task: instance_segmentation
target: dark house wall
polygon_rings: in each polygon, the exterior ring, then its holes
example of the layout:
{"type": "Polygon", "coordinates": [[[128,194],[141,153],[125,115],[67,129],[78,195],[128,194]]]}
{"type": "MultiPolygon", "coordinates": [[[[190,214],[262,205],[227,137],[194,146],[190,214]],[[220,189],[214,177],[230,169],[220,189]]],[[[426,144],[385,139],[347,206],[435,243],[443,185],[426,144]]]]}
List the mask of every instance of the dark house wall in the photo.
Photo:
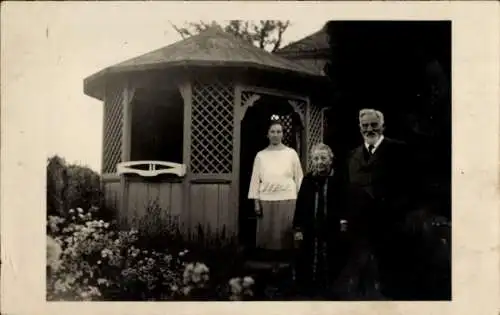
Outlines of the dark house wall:
{"type": "Polygon", "coordinates": [[[384,112],[386,120],[386,135],[405,141],[414,147],[421,162],[420,168],[425,171],[427,197],[440,213],[450,216],[451,151],[451,22],[381,22],[331,21],[325,27],[330,39],[331,53],[330,61],[325,69],[332,82],[334,93],[329,101],[333,107],[328,113],[329,125],[325,141],[333,147],[339,157],[345,157],[348,151],[360,144],[362,140],[357,127],[357,116],[360,108],[375,108],[384,112]]]}

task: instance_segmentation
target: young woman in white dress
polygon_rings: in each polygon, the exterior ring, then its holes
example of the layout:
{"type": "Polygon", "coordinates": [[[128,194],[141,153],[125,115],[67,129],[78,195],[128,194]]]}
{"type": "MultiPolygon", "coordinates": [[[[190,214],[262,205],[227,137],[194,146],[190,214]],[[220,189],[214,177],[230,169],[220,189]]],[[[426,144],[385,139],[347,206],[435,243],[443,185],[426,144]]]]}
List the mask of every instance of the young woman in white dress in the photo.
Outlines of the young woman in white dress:
{"type": "Polygon", "coordinates": [[[301,162],[296,151],[282,143],[283,133],[283,126],[279,120],[271,120],[268,131],[269,146],[263,150],[258,152],[254,161],[248,197],[254,200],[255,211],[258,217],[256,236],[256,247],[260,249],[275,250],[290,250],[293,245],[292,224],[297,196],[303,177],[301,162]]]}

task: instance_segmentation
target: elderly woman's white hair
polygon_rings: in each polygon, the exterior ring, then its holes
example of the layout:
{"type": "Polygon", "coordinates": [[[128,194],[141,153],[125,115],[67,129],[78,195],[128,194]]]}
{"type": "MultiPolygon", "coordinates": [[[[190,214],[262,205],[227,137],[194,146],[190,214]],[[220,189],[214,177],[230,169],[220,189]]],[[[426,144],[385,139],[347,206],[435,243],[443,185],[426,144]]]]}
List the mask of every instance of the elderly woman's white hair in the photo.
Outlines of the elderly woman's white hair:
{"type": "Polygon", "coordinates": [[[373,114],[378,118],[381,125],[384,125],[384,116],[382,112],[374,109],[361,109],[359,112],[359,120],[361,120],[363,116],[364,116],[368,114],[373,114]]]}
{"type": "Polygon", "coordinates": [[[315,151],[321,150],[326,151],[329,157],[329,158],[333,160],[334,156],[333,152],[329,146],[323,143],[316,143],[318,144],[313,145],[311,149],[311,155],[313,155],[315,151]]]}

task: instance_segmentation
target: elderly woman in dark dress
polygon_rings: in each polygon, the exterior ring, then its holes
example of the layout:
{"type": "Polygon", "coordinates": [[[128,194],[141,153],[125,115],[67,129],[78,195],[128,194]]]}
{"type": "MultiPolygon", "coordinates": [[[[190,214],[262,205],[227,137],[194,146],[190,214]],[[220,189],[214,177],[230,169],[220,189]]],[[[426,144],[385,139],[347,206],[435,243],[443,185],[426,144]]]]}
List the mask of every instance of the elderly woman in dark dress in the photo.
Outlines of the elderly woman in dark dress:
{"type": "Polygon", "coordinates": [[[294,236],[298,249],[298,253],[295,265],[297,284],[302,295],[308,298],[319,299],[335,299],[333,292],[333,285],[340,271],[343,267],[347,259],[344,236],[347,227],[345,217],[345,179],[342,168],[335,167],[333,151],[326,145],[321,143],[314,146],[311,151],[312,159],[312,169],[304,178],[298,194],[293,222],[294,236]]]}

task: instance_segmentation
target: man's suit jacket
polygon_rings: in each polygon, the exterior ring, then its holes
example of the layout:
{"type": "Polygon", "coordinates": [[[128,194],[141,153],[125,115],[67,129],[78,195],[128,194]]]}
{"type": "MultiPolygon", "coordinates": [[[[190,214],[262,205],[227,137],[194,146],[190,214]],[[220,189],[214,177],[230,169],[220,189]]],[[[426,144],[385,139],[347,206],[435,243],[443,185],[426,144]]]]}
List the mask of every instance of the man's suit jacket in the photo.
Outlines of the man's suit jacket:
{"type": "Polygon", "coordinates": [[[405,213],[409,211],[415,191],[416,177],[414,173],[415,167],[412,155],[407,145],[402,142],[385,137],[372,156],[370,156],[364,144],[355,149],[350,155],[348,162],[348,172],[350,216],[352,220],[370,225],[384,223],[391,223],[404,218],[405,213]]]}

